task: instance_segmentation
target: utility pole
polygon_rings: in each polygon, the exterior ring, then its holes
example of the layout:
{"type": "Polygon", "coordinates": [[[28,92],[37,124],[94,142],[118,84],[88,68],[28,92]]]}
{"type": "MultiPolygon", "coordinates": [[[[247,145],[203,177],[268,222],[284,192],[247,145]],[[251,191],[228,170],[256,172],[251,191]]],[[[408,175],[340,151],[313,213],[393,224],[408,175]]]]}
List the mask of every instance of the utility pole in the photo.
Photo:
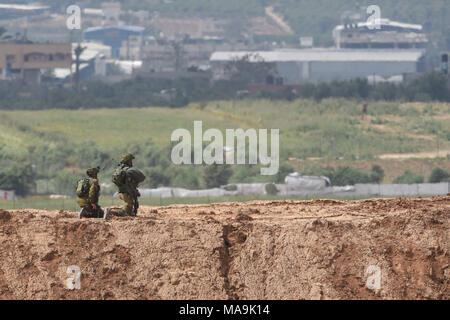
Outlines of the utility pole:
{"type": "Polygon", "coordinates": [[[76,59],[75,62],[76,66],[75,81],[75,87],[78,92],[80,88],[80,77],[79,73],[80,61],[80,57],[82,53],[86,48],[87,47],[81,47],[80,43],[78,43],[78,45],[74,50],[75,55],[76,59]]]}

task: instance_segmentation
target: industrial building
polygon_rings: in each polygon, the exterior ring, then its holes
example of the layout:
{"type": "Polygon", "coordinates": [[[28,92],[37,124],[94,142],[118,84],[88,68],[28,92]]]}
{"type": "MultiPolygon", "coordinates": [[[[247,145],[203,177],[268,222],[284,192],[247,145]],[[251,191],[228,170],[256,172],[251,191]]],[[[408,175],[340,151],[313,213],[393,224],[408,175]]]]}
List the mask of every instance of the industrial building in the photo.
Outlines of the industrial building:
{"type": "Polygon", "coordinates": [[[113,58],[119,58],[140,60],[140,55],[143,39],[144,27],[132,26],[111,25],[109,26],[88,28],[83,32],[85,41],[97,41],[111,47],[111,54],[113,58]]]}
{"type": "Polygon", "coordinates": [[[41,77],[41,69],[70,68],[72,63],[71,44],[56,44],[32,43],[27,42],[23,43],[0,43],[0,79],[7,80],[21,79],[30,84],[39,84],[41,77]]]}
{"type": "Polygon", "coordinates": [[[360,49],[410,49],[425,48],[428,43],[428,39],[426,35],[423,31],[423,26],[416,24],[409,24],[392,21],[388,19],[380,19],[378,27],[367,22],[361,22],[345,24],[336,26],[333,31],[333,37],[337,48],[360,49]]]}
{"type": "Polygon", "coordinates": [[[388,78],[409,73],[422,72],[424,67],[424,50],[385,50],[367,49],[363,50],[353,49],[306,49],[302,50],[289,50],[246,52],[216,52],[212,54],[210,61],[214,80],[227,79],[231,76],[227,74],[227,64],[233,61],[249,57],[249,62],[256,63],[272,63],[276,72],[273,76],[281,79],[282,84],[293,85],[311,82],[324,82],[336,80],[347,80],[355,78],[381,77],[388,78]]]}

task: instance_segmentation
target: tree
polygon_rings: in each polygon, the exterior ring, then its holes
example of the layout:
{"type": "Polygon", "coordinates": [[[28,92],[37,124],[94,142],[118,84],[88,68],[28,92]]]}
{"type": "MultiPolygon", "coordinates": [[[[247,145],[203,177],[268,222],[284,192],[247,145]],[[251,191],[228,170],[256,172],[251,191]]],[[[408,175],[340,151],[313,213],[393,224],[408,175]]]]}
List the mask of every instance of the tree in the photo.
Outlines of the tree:
{"type": "Polygon", "coordinates": [[[434,183],[445,182],[449,181],[450,174],[442,168],[437,167],[432,170],[429,180],[430,183],[434,183]]]}
{"type": "Polygon", "coordinates": [[[16,166],[10,169],[0,173],[0,189],[13,190],[17,195],[24,196],[28,195],[35,187],[35,183],[36,175],[31,165],[26,165],[24,166],[16,166]]]}
{"type": "Polygon", "coordinates": [[[225,164],[221,165],[215,163],[205,167],[204,170],[204,178],[205,184],[207,188],[214,188],[219,187],[228,183],[228,181],[232,174],[231,166],[225,164]]]}
{"type": "Polygon", "coordinates": [[[370,177],[371,175],[371,182],[374,183],[381,183],[384,178],[385,173],[381,166],[375,164],[375,165],[372,166],[370,177]]]}
{"type": "Polygon", "coordinates": [[[293,167],[288,164],[281,164],[279,168],[278,172],[275,176],[275,182],[278,183],[284,183],[284,181],[287,175],[294,172],[294,171],[293,167]]]}
{"type": "Polygon", "coordinates": [[[265,62],[261,56],[257,54],[247,54],[242,57],[234,59],[225,65],[225,73],[229,75],[231,82],[237,83],[242,85],[257,84],[265,83],[268,76],[276,73],[276,70],[274,64],[265,62]]]}
{"type": "Polygon", "coordinates": [[[411,184],[422,183],[425,181],[424,180],[423,176],[420,176],[411,171],[412,170],[406,169],[403,174],[395,179],[394,179],[393,183],[398,184],[411,184]]]}
{"type": "Polygon", "coordinates": [[[358,183],[367,183],[371,182],[371,178],[369,173],[358,168],[355,168],[346,166],[344,167],[339,167],[330,178],[333,185],[339,186],[354,185],[358,183]]]}
{"type": "Polygon", "coordinates": [[[66,170],[62,170],[58,172],[57,171],[55,178],[55,184],[58,191],[58,193],[66,195],[73,195],[75,192],[78,179],[79,180],[83,177],[82,175],[66,170]]]}

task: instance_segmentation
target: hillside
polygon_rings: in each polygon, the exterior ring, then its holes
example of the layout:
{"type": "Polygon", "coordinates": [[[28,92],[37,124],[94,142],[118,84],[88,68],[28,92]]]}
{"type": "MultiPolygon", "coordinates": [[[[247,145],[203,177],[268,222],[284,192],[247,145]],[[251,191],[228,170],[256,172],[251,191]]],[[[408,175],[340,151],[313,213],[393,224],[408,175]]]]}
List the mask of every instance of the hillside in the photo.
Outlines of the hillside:
{"type": "Polygon", "coordinates": [[[405,104],[381,102],[369,104],[368,110],[369,116],[362,120],[360,114],[361,104],[356,101],[340,99],[327,99],[320,103],[310,100],[299,100],[288,102],[263,100],[219,101],[200,106],[196,104],[192,104],[186,108],[174,109],[157,107],[125,109],[98,109],[90,110],[0,111],[0,145],[7,154],[19,154],[25,152],[29,146],[68,144],[84,144],[88,141],[92,141],[102,150],[113,151],[134,143],[142,144],[151,141],[157,146],[164,147],[169,146],[171,133],[178,128],[183,128],[193,131],[193,121],[202,119],[204,131],[208,128],[217,128],[221,130],[243,128],[280,128],[280,151],[283,159],[290,157],[301,159],[314,158],[325,158],[368,159],[381,154],[396,153],[435,152],[439,142],[439,150],[450,150],[450,104],[436,103],[432,104],[414,103],[405,104]]]}
{"type": "MultiPolygon", "coordinates": [[[[279,0],[275,1],[267,0],[248,0],[244,1],[236,0],[223,1],[219,0],[174,0],[170,1],[154,0],[129,0],[121,2],[124,9],[141,10],[149,10],[153,13],[158,12],[164,15],[188,17],[206,17],[241,18],[247,21],[249,17],[261,17],[265,15],[265,7],[274,6],[277,12],[283,16],[297,36],[285,37],[284,40],[298,41],[298,36],[313,36],[317,46],[327,46],[333,44],[331,32],[335,25],[339,24],[341,16],[344,12],[350,10],[354,11],[374,3],[368,0],[355,1],[351,0],[279,0]]],[[[381,17],[408,23],[423,24],[425,31],[431,35],[432,46],[441,50],[448,50],[450,45],[449,30],[450,11],[447,0],[439,0],[422,1],[417,0],[378,0],[376,4],[381,7],[381,17]]],[[[60,11],[63,4],[67,6],[73,3],[71,1],[49,0],[44,2],[60,11]]],[[[88,0],[83,2],[86,7],[99,7],[104,0],[88,0]]],[[[4,3],[23,3],[23,0],[5,0],[4,3]]]]}

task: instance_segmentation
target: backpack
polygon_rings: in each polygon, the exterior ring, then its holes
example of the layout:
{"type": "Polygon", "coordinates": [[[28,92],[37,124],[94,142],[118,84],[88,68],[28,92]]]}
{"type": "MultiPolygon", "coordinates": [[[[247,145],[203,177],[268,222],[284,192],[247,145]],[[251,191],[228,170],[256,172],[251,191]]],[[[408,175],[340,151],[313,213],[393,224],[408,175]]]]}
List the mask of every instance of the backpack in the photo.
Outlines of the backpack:
{"type": "Polygon", "coordinates": [[[127,177],[136,185],[138,185],[144,181],[146,177],[145,176],[141,171],[135,168],[129,168],[126,172],[127,177]]]}
{"type": "Polygon", "coordinates": [[[121,167],[117,167],[119,168],[116,168],[112,176],[112,181],[116,186],[120,188],[126,185],[126,171],[121,167]]]}
{"type": "Polygon", "coordinates": [[[86,178],[85,178],[78,181],[77,186],[76,192],[77,196],[81,198],[85,198],[89,196],[89,192],[91,184],[90,179],[86,178]]]}

